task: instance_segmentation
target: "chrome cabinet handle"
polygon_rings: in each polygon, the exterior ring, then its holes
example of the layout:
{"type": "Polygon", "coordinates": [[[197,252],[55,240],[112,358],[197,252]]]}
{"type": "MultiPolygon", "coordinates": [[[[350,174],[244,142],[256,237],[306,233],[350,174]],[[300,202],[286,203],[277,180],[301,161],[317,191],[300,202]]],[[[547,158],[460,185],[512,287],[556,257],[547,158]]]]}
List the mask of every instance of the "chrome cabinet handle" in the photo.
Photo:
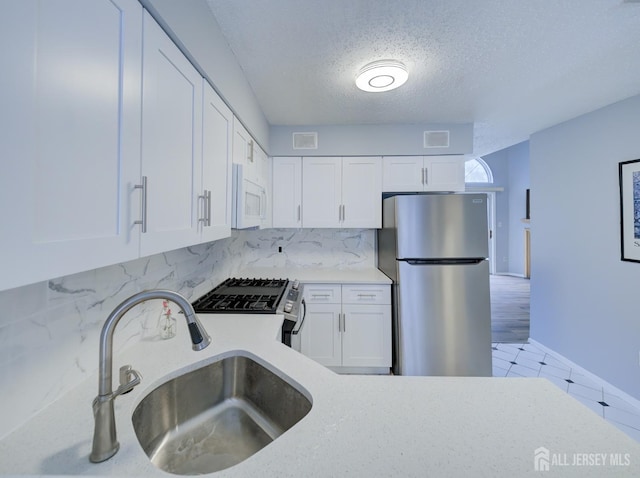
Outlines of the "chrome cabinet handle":
{"type": "Polygon", "coordinates": [[[146,234],[147,230],[147,176],[142,176],[141,184],[136,184],[133,189],[141,189],[141,219],[134,221],[134,225],[141,225],[141,232],[146,234]]]}
{"type": "Polygon", "coordinates": [[[428,185],[428,168],[424,168],[424,178],[425,176],[424,183],[426,185],[428,185]]]}
{"type": "Polygon", "coordinates": [[[205,226],[211,226],[211,191],[207,190],[204,190],[204,194],[197,197],[203,200],[203,217],[198,219],[199,222],[203,222],[205,226]]]}
{"type": "Polygon", "coordinates": [[[262,220],[266,219],[267,205],[267,195],[266,190],[265,188],[261,188],[261,199],[260,212],[260,216],[262,220]]]}
{"type": "Polygon", "coordinates": [[[297,222],[300,222],[301,220],[301,207],[300,203],[297,207],[297,222]]]}
{"type": "Polygon", "coordinates": [[[203,201],[203,206],[202,217],[198,218],[198,222],[203,222],[206,227],[206,223],[207,219],[207,215],[206,190],[205,190],[203,195],[198,195],[198,199],[203,201]]]}

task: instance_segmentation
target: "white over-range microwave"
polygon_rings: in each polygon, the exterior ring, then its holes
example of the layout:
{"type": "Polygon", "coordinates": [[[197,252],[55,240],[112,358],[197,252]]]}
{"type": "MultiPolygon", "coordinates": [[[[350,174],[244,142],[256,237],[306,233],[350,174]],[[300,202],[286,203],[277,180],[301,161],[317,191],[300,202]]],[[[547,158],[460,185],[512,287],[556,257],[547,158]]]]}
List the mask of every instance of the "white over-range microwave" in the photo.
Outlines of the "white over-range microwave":
{"type": "Polygon", "coordinates": [[[259,227],[266,216],[267,206],[267,193],[265,188],[261,185],[245,176],[243,164],[233,164],[232,224],[232,228],[239,229],[255,228],[259,227]]]}

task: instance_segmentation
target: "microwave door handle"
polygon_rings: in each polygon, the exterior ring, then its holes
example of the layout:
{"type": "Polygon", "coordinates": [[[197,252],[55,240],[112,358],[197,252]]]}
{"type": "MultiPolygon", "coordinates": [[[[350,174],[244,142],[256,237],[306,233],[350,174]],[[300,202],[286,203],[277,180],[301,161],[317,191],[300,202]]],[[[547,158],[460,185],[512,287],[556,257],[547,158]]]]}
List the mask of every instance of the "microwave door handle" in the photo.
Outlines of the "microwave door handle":
{"type": "Polygon", "coordinates": [[[263,221],[266,217],[267,206],[266,204],[267,198],[266,189],[263,187],[261,187],[261,198],[262,198],[260,206],[260,216],[263,221]]]}

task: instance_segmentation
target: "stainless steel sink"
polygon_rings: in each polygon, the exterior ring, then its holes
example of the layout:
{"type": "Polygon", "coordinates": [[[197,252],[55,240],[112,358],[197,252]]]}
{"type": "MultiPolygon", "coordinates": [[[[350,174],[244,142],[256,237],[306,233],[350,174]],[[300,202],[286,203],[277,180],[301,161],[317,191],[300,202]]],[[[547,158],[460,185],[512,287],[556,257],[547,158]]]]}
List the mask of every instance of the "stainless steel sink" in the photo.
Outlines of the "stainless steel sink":
{"type": "Polygon", "coordinates": [[[140,444],[155,466],[169,473],[184,475],[211,473],[230,467],[241,462],[267,445],[302,419],[311,409],[311,401],[296,386],[247,355],[237,353],[170,380],[150,392],[135,409],[132,418],[135,431],[140,444]]]}

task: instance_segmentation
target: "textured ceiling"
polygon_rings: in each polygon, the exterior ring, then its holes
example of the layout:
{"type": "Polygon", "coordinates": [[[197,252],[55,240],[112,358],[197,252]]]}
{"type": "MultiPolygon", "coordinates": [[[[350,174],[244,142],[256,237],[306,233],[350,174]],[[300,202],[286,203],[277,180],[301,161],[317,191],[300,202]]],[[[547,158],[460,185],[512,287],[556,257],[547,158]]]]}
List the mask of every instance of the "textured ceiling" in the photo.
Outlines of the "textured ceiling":
{"type": "Polygon", "coordinates": [[[433,123],[475,123],[474,153],[483,155],[527,139],[534,132],[614,102],[640,93],[640,3],[612,0],[206,0],[255,93],[270,125],[433,123]],[[354,77],[360,68],[371,61],[392,58],[407,64],[410,78],[401,89],[379,94],[365,93],[355,88],[354,77]]]}

